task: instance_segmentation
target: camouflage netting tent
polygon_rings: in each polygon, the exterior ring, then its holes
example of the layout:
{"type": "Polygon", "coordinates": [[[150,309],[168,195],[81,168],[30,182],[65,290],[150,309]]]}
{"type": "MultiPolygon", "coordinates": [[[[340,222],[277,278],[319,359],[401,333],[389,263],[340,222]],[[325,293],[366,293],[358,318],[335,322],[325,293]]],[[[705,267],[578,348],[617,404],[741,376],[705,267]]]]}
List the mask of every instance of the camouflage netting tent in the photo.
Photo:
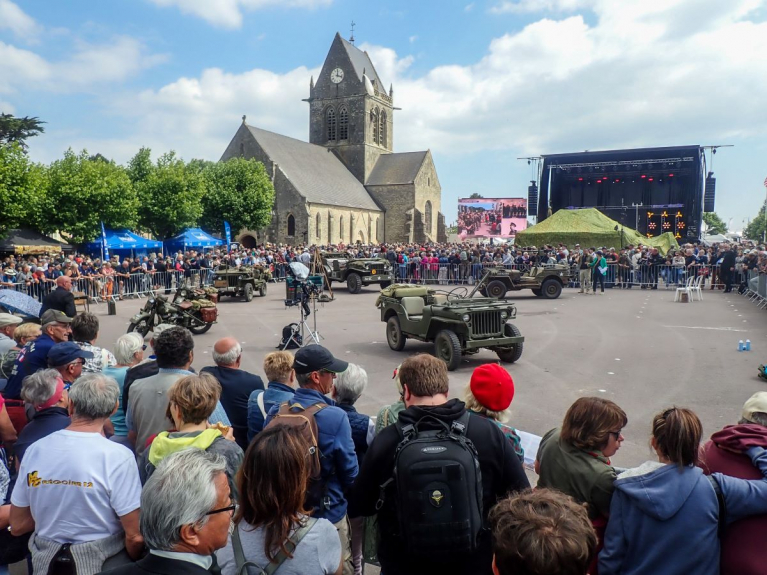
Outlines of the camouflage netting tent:
{"type": "Polygon", "coordinates": [[[561,209],[540,223],[516,234],[515,245],[520,247],[564,244],[572,248],[576,243],[584,247],[616,247],[641,244],[656,247],[664,255],[671,249],[678,249],[678,244],[672,233],[668,232],[656,237],[647,238],[627,226],[623,228],[623,239],[621,243],[621,225],[595,208],[573,210],[561,209]]]}

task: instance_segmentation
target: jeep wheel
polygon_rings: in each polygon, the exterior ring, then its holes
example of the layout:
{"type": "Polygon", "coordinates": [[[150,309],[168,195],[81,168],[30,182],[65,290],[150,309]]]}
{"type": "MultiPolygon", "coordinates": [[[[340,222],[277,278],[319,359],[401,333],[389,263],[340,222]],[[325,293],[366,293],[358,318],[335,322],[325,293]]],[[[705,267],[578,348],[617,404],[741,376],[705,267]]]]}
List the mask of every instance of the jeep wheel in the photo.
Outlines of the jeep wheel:
{"type": "Polygon", "coordinates": [[[485,287],[483,287],[479,289],[479,293],[484,297],[488,297],[487,291],[485,287]]]}
{"type": "MultiPolygon", "coordinates": [[[[500,360],[505,363],[514,363],[521,357],[524,343],[518,343],[506,348],[498,349],[496,352],[500,360]]],[[[521,337],[521,333],[517,327],[509,322],[504,325],[504,337],[521,337]]]]}
{"type": "Polygon", "coordinates": [[[386,329],[387,341],[390,348],[395,351],[402,351],[406,342],[406,338],[402,332],[398,316],[394,315],[387,320],[386,329]]]}
{"type": "Polygon", "coordinates": [[[347,285],[349,293],[356,294],[361,292],[362,286],[362,282],[361,278],[358,274],[354,273],[350,273],[347,278],[347,285]]]}
{"type": "Polygon", "coordinates": [[[460,342],[457,335],[453,331],[445,329],[439,332],[436,337],[434,343],[436,357],[446,362],[448,371],[453,371],[458,368],[461,360],[461,355],[462,351],[460,342]]]}
{"type": "Polygon", "coordinates": [[[533,289],[531,290],[534,295],[538,297],[542,297],[543,295],[543,293],[541,289],[533,289]]]}
{"type": "Polygon", "coordinates": [[[267,292],[267,284],[264,282],[259,288],[259,296],[262,297],[266,296],[267,292]]]}
{"type": "Polygon", "coordinates": [[[561,294],[562,290],[562,285],[555,279],[547,279],[542,283],[541,289],[543,296],[547,299],[554,299],[558,298],[561,294]]]}
{"type": "Polygon", "coordinates": [[[382,290],[383,289],[388,288],[391,284],[393,282],[389,281],[383,281],[379,283],[382,290]]]}
{"type": "Polygon", "coordinates": [[[499,299],[505,296],[507,289],[503,282],[497,280],[493,280],[487,285],[486,290],[488,296],[494,298],[499,299]]]}
{"type": "Polygon", "coordinates": [[[253,285],[249,283],[244,285],[244,297],[246,302],[248,302],[252,301],[253,297],[253,285]]]}

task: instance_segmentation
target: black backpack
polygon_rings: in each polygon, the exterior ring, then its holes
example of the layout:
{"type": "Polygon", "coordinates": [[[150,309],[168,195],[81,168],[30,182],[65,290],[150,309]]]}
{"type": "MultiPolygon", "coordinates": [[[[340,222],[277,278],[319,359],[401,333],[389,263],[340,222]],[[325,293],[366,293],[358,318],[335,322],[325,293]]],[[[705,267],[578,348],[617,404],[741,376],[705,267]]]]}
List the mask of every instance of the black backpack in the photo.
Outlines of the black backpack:
{"type": "Polygon", "coordinates": [[[396,489],[396,506],[400,537],[410,554],[425,557],[447,557],[470,554],[477,550],[479,535],[483,528],[483,493],[480,467],[476,447],[467,437],[470,414],[466,412],[450,425],[430,415],[413,424],[403,425],[398,421],[396,425],[401,437],[395,453],[394,475],[382,487],[378,507],[383,504],[384,490],[393,481],[396,489]],[[419,431],[419,426],[426,421],[438,423],[440,429],[419,431]]]}
{"type": "Polygon", "coordinates": [[[302,343],[302,336],[298,331],[300,326],[296,323],[292,323],[282,328],[282,338],[277,347],[279,349],[296,349],[301,347],[302,343]]]}

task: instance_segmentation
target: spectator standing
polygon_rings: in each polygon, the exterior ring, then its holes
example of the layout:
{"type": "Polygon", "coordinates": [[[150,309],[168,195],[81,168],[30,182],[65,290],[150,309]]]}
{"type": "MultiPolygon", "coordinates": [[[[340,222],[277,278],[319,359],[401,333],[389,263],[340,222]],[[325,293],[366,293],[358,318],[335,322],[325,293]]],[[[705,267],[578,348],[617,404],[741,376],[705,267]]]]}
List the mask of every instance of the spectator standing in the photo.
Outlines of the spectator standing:
{"type": "Polygon", "coordinates": [[[234,430],[234,438],[243,451],[247,449],[248,443],[247,435],[248,431],[247,418],[249,396],[256,390],[264,390],[264,385],[261,377],[241,369],[242,348],[239,342],[233,337],[227,337],[217,341],[214,346],[212,355],[216,366],[205,367],[200,371],[211,374],[221,385],[221,403],[225,410],[234,430]]]}
{"type": "Polygon", "coordinates": [[[18,325],[22,323],[22,318],[8,313],[0,313],[0,356],[4,355],[14,347],[16,343],[13,337],[18,325]]]}
{"type": "Polygon", "coordinates": [[[273,407],[291,399],[294,395],[296,386],[295,373],[293,366],[294,356],[286,351],[275,351],[266,355],[263,362],[263,366],[268,382],[266,390],[257,390],[252,392],[248,400],[248,444],[262,430],[267,416],[273,407]]]}
{"type": "Polygon", "coordinates": [[[68,411],[69,398],[64,382],[59,373],[54,369],[48,369],[39,371],[25,378],[22,389],[22,398],[34,408],[34,415],[19,435],[14,447],[14,453],[16,460],[17,471],[27,449],[34,443],[40,439],[69,426],[71,422],[68,411]]]}
{"type": "Polygon", "coordinates": [[[217,555],[223,575],[239,575],[242,560],[236,559],[240,552],[245,561],[251,562],[264,569],[276,565],[279,575],[331,574],[342,575],[344,565],[341,543],[335,526],[326,519],[310,517],[304,505],[306,486],[310,475],[307,454],[309,446],[297,427],[273,426],[258,434],[248,450],[238,480],[238,486],[242,499],[234,519],[235,531],[227,546],[217,555]]]}
{"type": "Polygon", "coordinates": [[[595,256],[589,264],[592,270],[592,274],[593,292],[595,296],[597,293],[597,285],[599,284],[601,288],[601,293],[604,294],[605,280],[607,269],[607,264],[602,251],[598,250],[595,256]]]}
{"type": "Polygon", "coordinates": [[[586,575],[595,553],[597,538],[585,508],[563,493],[549,489],[539,489],[515,494],[503,499],[492,509],[489,519],[493,534],[493,575],[586,575]]]}
{"type": "Polygon", "coordinates": [[[231,428],[226,438],[219,428],[209,426],[208,421],[216,408],[221,394],[221,387],[212,375],[205,373],[183,377],[176,381],[168,391],[168,412],[173,423],[174,432],[162,431],[154,437],[151,444],[139,459],[139,474],[143,484],[151,476],[162,459],[173,453],[189,447],[221,454],[226,458],[226,473],[234,494],[234,478],[243,458],[243,450],[235,443],[231,428]]]}
{"type": "MultiPolygon", "coordinates": [[[[383,572],[388,575],[432,573],[464,575],[491,573],[492,551],[489,533],[480,531],[477,550],[470,554],[455,554],[448,551],[424,557],[423,550],[413,550],[400,533],[408,518],[400,515],[400,510],[412,508],[413,514],[419,514],[419,506],[404,493],[398,493],[392,482],[395,464],[395,454],[405,426],[418,424],[418,431],[442,429],[462,420],[467,421],[465,436],[475,447],[481,473],[481,518],[486,521],[490,509],[498,499],[509,492],[529,488],[529,483],[519,460],[495,424],[481,417],[468,416],[464,403],[456,399],[448,400],[448,376],[445,362],[426,354],[420,354],[403,361],[398,374],[403,387],[406,410],[400,413],[397,425],[384,428],[373,442],[365,457],[360,474],[353,488],[351,511],[353,515],[371,516],[377,512],[381,537],[378,552],[383,572]]],[[[432,505],[442,505],[444,493],[431,493],[432,505]]],[[[437,544],[445,545],[446,538],[442,537],[437,544]]]]}
{"type": "Polygon", "coordinates": [[[651,444],[658,457],[658,462],[647,462],[636,468],[623,472],[616,481],[604,543],[599,559],[600,575],[622,574],[629,575],[649,573],[694,573],[698,575],[717,575],[720,571],[719,515],[726,509],[726,521],[731,522],[750,515],[767,512],[767,451],[748,440],[743,443],[747,455],[762,474],[762,480],[749,481],[715,473],[716,489],[696,465],[703,426],[697,416],[688,409],[672,407],[658,414],[653,419],[651,444]],[[721,492],[725,505],[720,509],[716,488],[721,492]]]}
{"type": "Polygon", "coordinates": [[[225,474],[226,460],[220,455],[195,449],[187,449],[166,457],[141,492],[141,531],[150,553],[135,563],[105,571],[104,575],[209,575],[213,564],[213,553],[226,544],[231,519],[236,507],[233,501],[225,474]]]}
{"type": "Polygon", "coordinates": [[[123,335],[118,338],[115,345],[115,353],[116,365],[104,367],[102,374],[114,378],[120,389],[120,406],[115,414],[110,419],[113,426],[114,434],[111,439],[132,448],[127,436],[128,431],[125,419],[125,409],[123,403],[123,393],[125,377],[129,369],[143,360],[144,345],[142,336],[134,331],[123,335]]]}
{"type": "Polygon", "coordinates": [[[484,364],[475,369],[465,390],[464,398],[466,409],[479,416],[493,421],[508,440],[514,452],[521,462],[524,463],[524,451],[521,444],[521,440],[515,429],[503,423],[508,419],[508,413],[515,391],[514,382],[508,371],[498,364],[484,364]]]}
{"type": "MultiPolygon", "coordinates": [[[[122,402],[124,411],[127,411],[127,407],[129,402],[129,392],[132,385],[136,380],[145,378],[159,374],[159,369],[155,355],[150,355],[150,357],[128,369],[125,376],[125,381],[122,392],[123,396],[122,402]]],[[[149,344],[153,351],[156,340],[162,332],[173,327],[173,324],[158,324],[153,330],[149,344]]]]}
{"type": "Polygon", "coordinates": [[[99,320],[93,313],[85,312],[76,316],[73,320],[71,326],[73,340],[80,348],[93,354],[93,357],[86,360],[83,366],[83,372],[88,373],[97,373],[102,371],[106,367],[111,367],[115,366],[117,362],[114,355],[107,349],[94,345],[99,333],[99,320]]]}
{"type": "MultiPolygon", "coordinates": [[[[744,479],[759,479],[763,476],[745,453],[747,446],[752,445],[767,448],[767,392],[756,392],[743,406],[742,417],[737,425],[729,425],[712,435],[709,441],[701,447],[698,464],[708,476],[717,472],[733,477],[744,479]]],[[[763,552],[767,545],[767,515],[760,515],[729,522],[721,542],[721,556],[720,567],[722,575],[756,575],[764,572],[764,561],[763,552]]]]}
{"type": "Polygon", "coordinates": [[[55,281],[57,287],[44,298],[40,314],[41,316],[49,309],[61,311],[69,317],[74,318],[76,314],[76,310],[73,293],[71,293],[72,285],[72,279],[68,276],[59,276],[55,281]]]}
{"type": "Polygon", "coordinates": [[[143,542],[139,530],[139,501],[141,488],[134,459],[130,451],[106,439],[101,433],[106,421],[117,408],[119,389],[113,380],[100,374],[86,374],[70,389],[69,398],[72,421],[69,426],[37,441],[27,449],[19,474],[24,480],[17,482],[13,491],[10,522],[13,534],[18,535],[35,530],[30,545],[34,573],[56,573],[65,565],[74,563],[77,575],[91,575],[100,571],[106,558],[114,557],[124,549],[133,560],[139,557],[143,542]]]}
{"type": "Polygon", "coordinates": [[[382,407],[377,414],[375,430],[377,435],[383,428],[394,423],[398,420],[399,413],[406,409],[403,397],[404,392],[399,377],[399,372],[401,365],[394,370],[392,378],[399,395],[399,400],[392,404],[382,407]]]}
{"type": "MultiPolygon", "coordinates": [[[[352,485],[358,473],[358,467],[349,420],[345,412],[336,406],[327,396],[331,391],[336,375],[346,370],[349,363],[335,358],[329,350],[319,345],[311,345],[298,350],[295,355],[294,368],[299,386],[290,402],[290,407],[296,404],[305,411],[314,405],[319,408],[314,417],[317,426],[321,468],[318,489],[308,495],[306,505],[313,509],[313,517],[328,519],[338,531],[343,553],[343,575],[353,575],[350,528],[347,516],[347,502],[345,493],[352,485]]],[[[267,428],[271,419],[275,417],[282,406],[275,406],[270,410],[267,428]]]]}
{"type": "Polygon", "coordinates": [[[724,251],[721,255],[720,272],[720,278],[723,280],[725,287],[724,293],[730,293],[732,290],[732,285],[735,275],[736,253],[732,247],[728,244],[723,245],[724,251]]]}

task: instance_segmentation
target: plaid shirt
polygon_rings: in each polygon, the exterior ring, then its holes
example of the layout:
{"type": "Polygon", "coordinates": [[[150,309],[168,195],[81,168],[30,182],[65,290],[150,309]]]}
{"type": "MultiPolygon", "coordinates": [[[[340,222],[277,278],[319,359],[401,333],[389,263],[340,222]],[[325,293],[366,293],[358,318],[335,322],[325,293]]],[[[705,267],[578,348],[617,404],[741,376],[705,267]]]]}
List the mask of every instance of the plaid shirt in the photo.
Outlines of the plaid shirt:
{"type": "Polygon", "coordinates": [[[116,357],[109,351],[103,348],[93,345],[88,342],[74,342],[83,350],[93,353],[93,358],[85,360],[83,367],[83,373],[98,373],[102,372],[103,368],[107,366],[113,367],[117,365],[116,357]]]}

